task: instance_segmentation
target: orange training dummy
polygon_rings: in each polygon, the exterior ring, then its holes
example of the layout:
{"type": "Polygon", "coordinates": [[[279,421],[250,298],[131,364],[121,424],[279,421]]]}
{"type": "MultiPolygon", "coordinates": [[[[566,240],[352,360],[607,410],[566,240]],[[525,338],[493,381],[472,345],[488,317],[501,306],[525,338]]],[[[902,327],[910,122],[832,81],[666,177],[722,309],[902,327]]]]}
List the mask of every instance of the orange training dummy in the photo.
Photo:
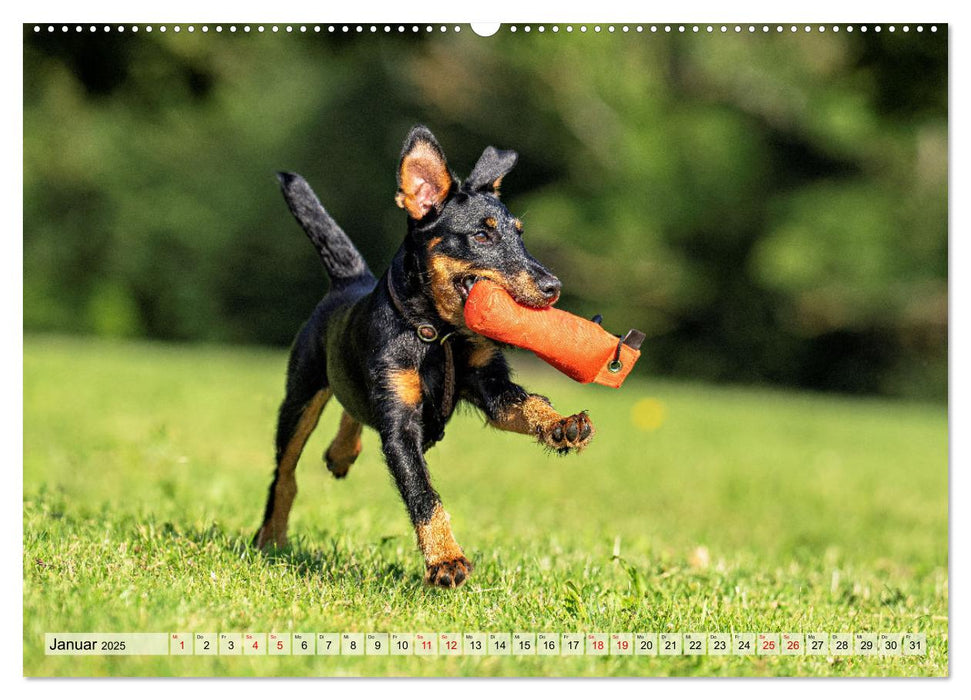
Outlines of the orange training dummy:
{"type": "Polygon", "coordinates": [[[610,334],[597,323],[551,307],[540,309],[524,306],[515,301],[502,287],[488,280],[479,280],[473,286],[464,307],[464,319],[471,330],[500,342],[531,350],[540,358],[560,371],[581,383],[594,382],[615,388],[619,388],[640,356],[639,348],[645,336],[640,331],[632,330],[623,338],[610,334]]]}

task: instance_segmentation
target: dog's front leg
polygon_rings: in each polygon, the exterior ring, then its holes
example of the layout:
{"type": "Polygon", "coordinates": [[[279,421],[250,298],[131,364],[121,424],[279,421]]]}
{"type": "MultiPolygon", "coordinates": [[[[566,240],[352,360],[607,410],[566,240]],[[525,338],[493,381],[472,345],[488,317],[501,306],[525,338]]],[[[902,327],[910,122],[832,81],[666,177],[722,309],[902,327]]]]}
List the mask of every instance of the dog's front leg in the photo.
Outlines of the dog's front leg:
{"type": "Polygon", "coordinates": [[[490,424],[500,429],[535,436],[541,444],[561,453],[583,450],[594,437],[595,430],[592,422],[585,412],[564,416],[556,411],[546,397],[530,393],[511,380],[508,365],[497,349],[488,361],[477,367],[471,364],[465,396],[485,413],[490,424]]]}
{"type": "Polygon", "coordinates": [[[381,400],[380,435],[386,461],[409,513],[426,566],[425,583],[448,588],[462,586],[471,571],[472,566],[453,536],[448,515],[431,483],[422,448],[424,439],[421,418],[421,401],[420,378],[416,370],[395,370],[389,373],[390,385],[381,400]]]}

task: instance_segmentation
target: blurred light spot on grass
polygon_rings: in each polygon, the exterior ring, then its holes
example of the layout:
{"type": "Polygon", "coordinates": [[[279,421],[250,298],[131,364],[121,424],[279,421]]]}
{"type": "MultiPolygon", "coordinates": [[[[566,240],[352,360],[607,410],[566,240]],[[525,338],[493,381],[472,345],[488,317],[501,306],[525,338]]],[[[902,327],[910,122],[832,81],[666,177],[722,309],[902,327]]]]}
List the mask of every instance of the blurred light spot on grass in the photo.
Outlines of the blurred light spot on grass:
{"type": "Polygon", "coordinates": [[[654,431],[661,427],[666,418],[666,406],[659,400],[652,397],[649,397],[638,400],[632,407],[631,412],[631,419],[635,426],[644,431],[654,431]]]}

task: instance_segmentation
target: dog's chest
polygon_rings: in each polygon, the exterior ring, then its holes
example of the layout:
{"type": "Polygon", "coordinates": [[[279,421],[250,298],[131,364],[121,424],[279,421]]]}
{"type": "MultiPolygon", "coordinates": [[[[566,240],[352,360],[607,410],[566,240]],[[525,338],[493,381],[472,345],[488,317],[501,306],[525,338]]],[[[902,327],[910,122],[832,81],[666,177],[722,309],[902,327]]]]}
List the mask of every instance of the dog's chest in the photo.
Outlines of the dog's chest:
{"type": "Polygon", "coordinates": [[[436,343],[428,348],[421,362],[419,369],[422,387],[422,417],[424,440],[424,446],[426,450],[444,437],[444,429],[453,412],[457,400],[456,373],[453,356],[442,346],[436,343]]]}

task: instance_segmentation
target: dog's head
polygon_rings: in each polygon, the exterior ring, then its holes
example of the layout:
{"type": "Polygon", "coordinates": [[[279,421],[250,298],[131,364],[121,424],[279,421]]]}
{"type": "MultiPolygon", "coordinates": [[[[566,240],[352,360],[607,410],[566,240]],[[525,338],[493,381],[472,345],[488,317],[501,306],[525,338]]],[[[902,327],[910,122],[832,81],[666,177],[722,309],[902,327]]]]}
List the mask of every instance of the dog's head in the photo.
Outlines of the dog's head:
{"type": "Polygon", "coordinates": [[[432,133],[424,126],[415,126],[405,141],[398,170],[398,188],[396,203],[409,214],[409,234],[422,252],[424,285],[441,318],[455,325],[462,326],[462,311],[468,292],[477,279],[488,279],[500,285],[521,304],[538,308],[548,307],[558,299],[561,287],[560,280],[530,255],[523,244],[523,223],[511,214],[499,199],[499,186],[504,176],[516,165],[518,155],[513,151],[487,147],[467,179],[461,184],[450,172],[443,152],[432,133]]]}

